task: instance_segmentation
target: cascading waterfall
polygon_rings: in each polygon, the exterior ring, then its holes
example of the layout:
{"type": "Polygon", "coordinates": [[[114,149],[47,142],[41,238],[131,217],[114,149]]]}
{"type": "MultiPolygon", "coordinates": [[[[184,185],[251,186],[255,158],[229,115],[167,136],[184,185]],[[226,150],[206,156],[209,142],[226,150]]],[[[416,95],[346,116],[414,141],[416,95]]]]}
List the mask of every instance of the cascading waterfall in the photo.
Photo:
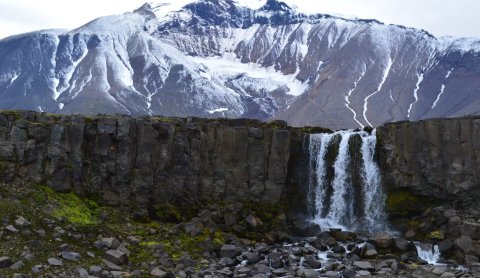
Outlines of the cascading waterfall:
{"type": "Polygon", "coordinates": [[[418,257],[425,261],[426,262],[431,265],[442,265],[439,263],[440,257],[441,259],[441,254],[437,245],[433,245],[423,244],[416,242],[415,244],[417,249],[418,257]]]}
{"type": "Polygon", "coordinates": [[[339,131],[331,134],[312,134],[309,141],[310,163],[310,180],[309,189],[311,213],[315,221],[323,228],[339,227],[345,229],[353,229],[371,232],[384,231],[386,227],[385,202],[385,195],[382,188],[379,169],[374,159],[376,143],[376,135],[374,130],[371,134],[364,131],[339,131]]]}

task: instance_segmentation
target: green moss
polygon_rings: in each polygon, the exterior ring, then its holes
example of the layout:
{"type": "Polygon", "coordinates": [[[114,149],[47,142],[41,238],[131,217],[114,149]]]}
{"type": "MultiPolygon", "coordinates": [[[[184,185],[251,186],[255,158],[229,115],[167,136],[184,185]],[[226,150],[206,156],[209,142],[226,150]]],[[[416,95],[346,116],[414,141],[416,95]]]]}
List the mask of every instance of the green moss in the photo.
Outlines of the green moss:
{"type": "Polygon", "coordinates": [[[42,186],[40,189],[45,195],[48,201],[52,202],[53,206],[51,214],[54,217],[58,219],[63,219],[75,225],[82,226],[91,226],[98,223],[97,211],[99,207],[97,203],[94,201],[86,199],[80,199],[75,193],[56,193],[52,188],[42,186]]]}
{"type": "Polygon", "coordinates": [[[159,205],[155,208],[154,217],[163,222],[172,223],[177,223],[181,221],[182,217],[182,216],[179,209],[175,206],[169,203],[166,203],[159,205]]]}
{"type": "Polygon", "coordinates": [[[406,217],[416,213],[423,207],[422,203],[423,201],[418,197],[414,195],[407,191],[397,191],[395,192],[390,192],[387,197],[386,207],[389,212],[391,216],[399,216],[406,217]]]}
{"type": "Polygon", "coordinates": [[[443,240],[444,238],[444,233],[442,231],[438,230],[430,232],[427,236],[428,239],[435,240],[443,240]]]}

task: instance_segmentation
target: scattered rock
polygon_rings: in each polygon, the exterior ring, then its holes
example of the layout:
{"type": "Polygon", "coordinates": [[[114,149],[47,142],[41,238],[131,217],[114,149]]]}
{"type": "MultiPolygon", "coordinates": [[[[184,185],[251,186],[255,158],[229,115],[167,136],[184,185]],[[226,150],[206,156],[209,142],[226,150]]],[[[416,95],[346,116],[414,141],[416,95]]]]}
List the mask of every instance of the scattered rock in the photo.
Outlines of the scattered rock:
{"type": "Polygon", "coordinates": [[[87,270],[83,268],[77,268],[77,273],[78,273],[80,277],[84,278],[89,277],[89,274],[87,270]]]}
{"type": "Polygon", "coordinates": [[[386,249],[392,246],[393,238],[392,236],[384,233],[380,233],[382,234],[377,234],[373,236],[368,241],[375,245],[376,248],[381,249],[386,249]]]}
{"type": "Polygon", "coordinates": [[[118,250],[115,250],[111,249],[106,252],[104,256],[105,259],[117,265],[121,265],[125,264],[128,260],[128,256],[124,253],[118,250]]]}
{"type": "Polygon", "coordinates": [[[20,231],[17,229],[12,225],[9,225],[5,227],[5,230],[11,233],[17,233],[20,231]]]}
{"type": "Polygon", "coordinates": [[[121,243],[120,241],[115,238],[102,238],[100,243],[103,248],[115,249],[119,247],[121,243]]]}
{"type": "Polygon", "coordinates": [[[246,217],[245,222],[246,223],[248,228],[253,230],[258,228],[259,227],[263,225],[263,223],[261,219],[253,215],[250,215],[246,217]]]}
{"type": "Polygon", "coordinates": [[[24,267],[26,265],[22,262],[24,261],[19,261],[10,266],[10,269],[14,270],[18,270],[24,267]]]}
{"type": "Polygon", "coordinates": [[[140,239],[134,236],[128,236],[126,239],[126,240],[130,245],[134,245],[135,246],[139,244],[140,243],[140,239]]]}
{"type": "Polygon", "coordinates": [[[226,244],[222,246],[220,250],[220,256],[223,257],[234,258],[239,255],[240,251],[239,248],[233,245],[226,244]]]}
{"type": "Polygon", "coordinates": [[[13,261],[9,258],[11,257],[2,256],[4,257],[0,257],[0,269],[8,268],[12,266],[13,265],[13,261]]]}
{"type": "Polygon", "coordinates": [[[18,217],[15,221],[15,225],[19,227],[26,227],[31,225],[31,223],[29,221],[22,217],[18,217]]]}
{"type": "Polygon", "coordinates": [[[122,269],[122,267],[108,260],[102,259],[102,261],[105,265],[108,270],[115,271],[121,271],[122,269]]]}
{"type": "Polygon", "coordinates": [[[364,270],[369,270],[367,271],[373,270],[375,269],[371,262],[365,261],[355,261],[353,265],[358,268],[364,270]]]}
{"type": "Polygon", "coordinates": [[[164,271],[157,267],[150,272],[151,277],[166,278],[175,278],[175,275],[173,273],[164,271]]]}
{"type": "Polygon", "coordinates": [[[67,260],[74,261],[79,261],[81,259],[81,255],[79,253],[67,251],[62,251],[61,253],[61,257],[67,260]]]}
{"type": "Polygon", "coordinates": [[[455,240],[454,242],[454,246],[460,250],[465,254],[467,254],[472,248],[473,243],[472,239],[468,236],[461,236],[461,237],[455,240]]]}
{"type": "Polygon", "coordinates": [[[55,258],[49,258],[48,261],[49,265],[54,266],[63,266],[63,261],[60,260],[55,258]]]}

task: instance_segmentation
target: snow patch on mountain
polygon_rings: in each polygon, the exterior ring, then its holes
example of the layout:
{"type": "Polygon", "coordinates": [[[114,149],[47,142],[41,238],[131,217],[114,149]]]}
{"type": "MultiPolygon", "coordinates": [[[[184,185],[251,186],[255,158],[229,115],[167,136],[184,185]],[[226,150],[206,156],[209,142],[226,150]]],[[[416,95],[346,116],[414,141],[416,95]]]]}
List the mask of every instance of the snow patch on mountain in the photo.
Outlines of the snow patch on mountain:
{"type": "Polygon", "coordinates": [[[201,64],[205,66],[204,76],[210,79],[214,78],[215,75],[224,80],[228,79],[230,77],[237,76],[241,74],[245,74],[252,78],[257,79],[265,80],[273,87],[280,87],[284,86],[289,88],[288,94],[294,96],[298,96],[304,93],[308,87],[308,85],[299,81],[296,77],[296,74],[286,75],[276,70],[272,67],[266,68],[254,63],[243,63],[232,53],[226,53],[222,56],[214,57],[192,57],[192,60],[199,64],[201,64]]]}

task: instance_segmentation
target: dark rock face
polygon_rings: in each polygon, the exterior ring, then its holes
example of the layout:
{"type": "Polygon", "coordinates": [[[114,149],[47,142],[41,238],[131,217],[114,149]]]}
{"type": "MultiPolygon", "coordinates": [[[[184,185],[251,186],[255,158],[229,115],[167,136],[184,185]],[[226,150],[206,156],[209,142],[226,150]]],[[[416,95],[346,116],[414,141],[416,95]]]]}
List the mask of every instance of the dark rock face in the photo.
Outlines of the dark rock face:
{"type": "MultiPolygon", "coordinates": [[[[395,192],[408,191],[414,195],[436,200],[456,207],[471,208],[480,208],[479,197],[480,191],[480,118],[476,117],[468,118],[430,120],[413,123],[406,122],[387,124],[377,129],[378,145],[378,154],[381,168],[385,178],[384,183],[387,190],[391,193],[390,197],[395,196],[395,192]]],[[[475,234],[475,229],[470,229],[475,234]]]]}
{"type": "Polygon", "coordinates": [[[302,158],[295,143],[302,142],[302,130],[288,127],[282,122],[263,123],[252,120],[216,120],[161,118],[149,117],[141,118],[102,116],[91,118],[76,116],[56,116],[30,112],[1,112],[0,117],[0,178],[3,182],[32,183],[42,183],[60,191],[72,191],[82,194],[96,194],[109,204],[120,205],[137,204],[140,214],[153,211],[161,204],[172,204],[177,207],[193,207],[197,204],[215,202],[282,204],[287,195],[299,190],[288,187],[299,185],[300,181],[288,182],[298,177],[288,177],[289,166],[301,164],[292,160],[302,158]]]}

